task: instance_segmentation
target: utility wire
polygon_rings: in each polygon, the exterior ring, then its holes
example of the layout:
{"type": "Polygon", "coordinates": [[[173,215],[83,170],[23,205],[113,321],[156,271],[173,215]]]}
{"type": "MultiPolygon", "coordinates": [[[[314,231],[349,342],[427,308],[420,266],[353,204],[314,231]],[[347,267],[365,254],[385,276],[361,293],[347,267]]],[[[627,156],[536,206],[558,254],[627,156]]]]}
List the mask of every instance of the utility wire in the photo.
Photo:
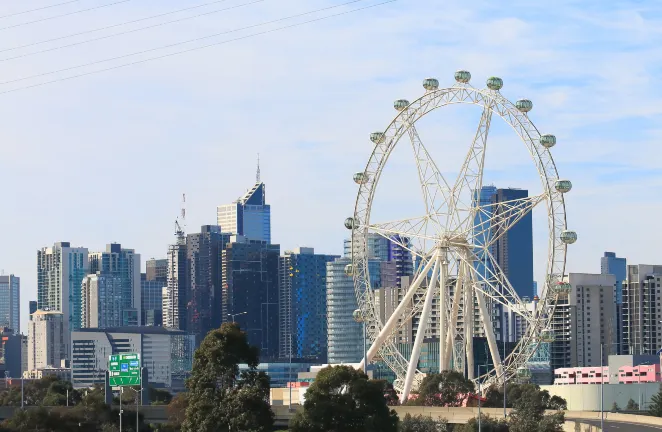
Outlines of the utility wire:
{"type": "Polygon", "coordinates": [[[219,0],[205,3],[190,7],[160,14],[142,18],[130,21],[112,25],[91,30],[80,32],[45,40],[23,45],[11,48],[1,49],[0,53],[25,48],[50,42],[56,41],[73,37],[97,32],[127,25],[157,18],[203,7],[224,2],[228,0],[219,0]]]}
{"type": "Polygon", "coordinates": [[[76,69],[95,65],[121,59],[135,56],[191,43],[249,29],[263,26],[304,16],[364,1],[366,0],[353,0],[344,3],[315,10],[302,13],[281,18],[230,30],[223,32],[197,38],[137,52],[101,60],[44,73],[24,77],[4,82],[0,82],[0,85],[5,85],[40,77],[51,75],[76,69]]]}
{"type": "Polygon", "coordinates": [[[0,19],[6,18],[10,17],[29,13],[33,12],[47,9],[67,4],[78,2],[80,0],[71,0],[64,2],[55,4],[48,6],[33,9],[14,13],[8,14],[9,15],[0,16],[0,19]]]}
{"type": "Polygon", "coordinates": [[[0,62],[10,61],[56,50],[72,47],[106,39],[155,28],[166,25],[184,21],[218,13],[251,5],[265,1],[266,0],[257,0],[250,2],[232,6],[225,8],[207,12],[192,16],[182,18],[135,29],[91,39],[56,47],[19,55],[2,59],[0,59],[0,62]]]}
{"type": "MultiPolygon", "coordinates": [[[[42,86],[109,71],[147,62],[166,58],[203,49],[226,44],[246,39],[308,24],[369,9],[395,2],[399,0],[388,0],[383,2],[334,14],[276,28],[243,36],[227,40],[159,56],[149,58],[89,72],[53,80],[32,85],[4,91],[0,92],[0,95],[42,86]]],[[[362,0],[357,0],[343,4],[325,8],[268,22],[247,27],[248,28],[275,22],[342,6],[362,0]]],[[[238,31],[242,29],[236,29],[229,32],[238,31]]]]}
{"type": "Polygon", "coordinates": [[[80,10],[54,16],[26,22],[6,27],[0,28],[0,31],[19,27],[27,25],[46,21],[68,16],[74,15],[80,13],[108,7],[114,5],[131,1],[132,0],[122,0],[111,3],[80,10]]]}

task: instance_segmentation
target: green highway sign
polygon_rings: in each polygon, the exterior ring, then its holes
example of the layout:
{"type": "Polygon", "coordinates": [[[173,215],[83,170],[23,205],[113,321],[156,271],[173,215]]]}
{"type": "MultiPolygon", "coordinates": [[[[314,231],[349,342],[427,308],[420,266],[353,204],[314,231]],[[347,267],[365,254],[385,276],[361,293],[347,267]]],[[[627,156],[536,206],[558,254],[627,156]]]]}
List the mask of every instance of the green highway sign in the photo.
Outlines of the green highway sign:
{"type": "Polygon", "coordinates": [[[109,384],[111,387],[132,386],[137,386],[141,384],[141,376],[140,371],[141,367],[140,362],[140,354],[134,353],[125,353],[109,356],[109,363],[108,367],[109,375],[109,384]]]}

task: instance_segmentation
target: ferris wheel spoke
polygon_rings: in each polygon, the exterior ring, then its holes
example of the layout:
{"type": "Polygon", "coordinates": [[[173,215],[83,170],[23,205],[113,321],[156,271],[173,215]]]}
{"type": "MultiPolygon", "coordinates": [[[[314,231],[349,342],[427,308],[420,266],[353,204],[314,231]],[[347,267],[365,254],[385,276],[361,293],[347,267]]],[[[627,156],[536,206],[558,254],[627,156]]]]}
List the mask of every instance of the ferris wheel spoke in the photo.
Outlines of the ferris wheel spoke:
{"type": "Polygon", "coordinates": [[[426,212],[429,215],[442,227],[439,217],[448,212],[448,204],[451,193],[450,187],[447,181],[438,168],[422,141],[414,124],[409,122],[408,131],[417,167],[419,179],[421,186],[426,212]]]}
{"type": "Polygon", "coordinates": [[[534,316],[521,306],[523,302],[512,286],[502,270],[488,249],[482,249],[483,254],[480,257],[474,253],[468,253],[466,260],[468,270],[470,271],[474,289],[480,292],[493,301],[502,305],[514,313],[518,314],[525,320],[530,323],[534,321],[534,316]]]}
{"type": "Polygon", "coordinates": [[[468,220],[473,208],[476,206],[477,196],[480,192],[482,186],[484,166],[488,135],[492,116],[492,106],[489,104],[484,107],[476,133],[451,192],[449,211],[453,219],[452,223],[460,227],[468,220]]]}
{"type": "MultiPolygon", "coordinates": [[[[428,216],[397,220],[381,223],[372,223],[366,226],[368,230],[379,234],[388,238],[391,236],[397,236],[401,238],[410,240],[417,239],[431,241],[435,241],[437,237],[433,234],[429,233],[431,230],[430,224],[432,219],[428,216]]],[[[417,255],[421,255],[420,251],[417,255]]]]}
{"type": "Polygon", "coordinates": [[[474,224],[464,232],[468,236],[473,237],[473,242],[476,247],[489,248],[524,217],[530,213],[539,204],[546,201],[548,195],[544,193],[539,195],[491,204],[487,204],[475,207],[474,224]]]}

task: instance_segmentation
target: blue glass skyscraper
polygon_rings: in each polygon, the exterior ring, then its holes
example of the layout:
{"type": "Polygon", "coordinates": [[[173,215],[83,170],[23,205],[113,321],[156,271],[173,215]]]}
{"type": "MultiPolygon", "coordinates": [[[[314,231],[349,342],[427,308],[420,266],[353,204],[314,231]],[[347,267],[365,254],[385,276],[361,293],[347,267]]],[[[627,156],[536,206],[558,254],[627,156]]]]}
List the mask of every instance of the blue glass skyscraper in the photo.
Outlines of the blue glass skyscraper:
{"type": "Polygon", "coordinates": [[[327,316],[326,289],[327,263],[334,261],[340,256],[315,254],[313,248],[298,248],[293,251],[287,251],[279,260],[279,358],[284,359],[290,357],[297,359],[305,359],[314,363],[326,363],[327,353],[327,316]]]}
{"type": "Polygon", "coordinates": [[[615,288],[616,310],[616,323],[618,339],[617,342],[617,354],[624,354],[623,333],[623,282],[625,281],[627,273],[627,266],[626,259],[617,257],[614,252],[604,252],[604,255],[601,259],[601,274],[609,274],[614,275],[616,283],[615,288]]]}
{"type": "Polygon", "coordinates": [[[231,204],[218,206],[217,209],[217,225],[221,227],[222,232],[243,236],[251,240],[263,241],[270,245],[271,241],[270,205],[266,204],[266,195],[265,184],[261,182],[257,182],[245,195],[231,204]]]}

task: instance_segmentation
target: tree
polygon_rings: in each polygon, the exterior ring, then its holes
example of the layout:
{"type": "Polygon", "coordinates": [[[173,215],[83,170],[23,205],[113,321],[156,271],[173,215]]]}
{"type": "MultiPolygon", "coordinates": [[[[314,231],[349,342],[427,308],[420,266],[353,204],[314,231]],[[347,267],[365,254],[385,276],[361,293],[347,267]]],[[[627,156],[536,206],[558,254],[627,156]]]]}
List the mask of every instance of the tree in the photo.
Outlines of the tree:
{"type": "Polygon", "coordinates": [[[556,410],[567,410],[567,401],[559,396],[555,395],[550,398],[547,408],[549,409],[556,410]]]}
{"type": "Polygon", "coordinates": [[[246,333],[242,331],[236,323],[225,323],[219,329],[209,332],[195,353],[192,373],[186,384],[188,389],[188,404],[181,432],[209,432],[223,430],[254,432],[267,432],[273,429],[274,417],[269,405],[269,378],[262,372],[256,372],[259,362],[258,349],[248,344],[246,333]],[[239,363],[246,363],[250,369],[248,373],[239,374],[239,363]]]}
{"type": "Polygon", "coordinates": [[[662,388],[659,392],[651,397],[651,401],[649,405],[649,413],[651,416],[662,417],[662,388]]]}
{"type": "Polygon", "coordinates": [[[152,405],[168,405],[171,401],[173,399],[173,395],[169,392],[167,390],[155,388],[151,386],[149,388],[149,398],[152,405]]]}
{"type": "Polygon", "coordinates": [[[444,371],[438,374],[431,374],[426,376],[419,386],[418,395],[413,403],[417,405],[456,407],[462,406],[468,395],[474,392],[475,388],[473,382],[465,378],[461,373],[454,371],[444,371]]]}
{"type": "MultiPolygon", "coordinates": [[[[488,416],[481,415],[481,432],[508,432],[510,431],[508,423],[503,419],[494,419],[488,416]]],[[[468,424],[461,425],[456,428],[455,432],[479,432],[477,417],[469,420],[468,424]]]]}
{"type": "Polygon", "coordinates": [[[509,417],[510,428],[510,432],[561,432],[565,420],[563,412],[559,412],[551,415],[545,415],[545,410],[548,408],[550,399],[549,394],[545,391],[540,391],[537,386],[527,386],[520,394],[509,417]]]}
{"type": "Polygon", "coordinates": [[[614,402],[611,409],[612,412],[619,412],[620,410],[620,408],[616,402],[614,402]]]}
{"type": "Polygon", "coordinates": [[[445,419],[436,421],[429,417],[419,415],[414,417],[409,414],[408,413],[400,423],[398,431],[401,432],[451,432],[451,427],[445,419]]]}
{"type": "Polygon", "coordinates": [[[369,380],[364,373],[348,366],[337,366],[322,369],[306,392],[306,400],[302,411],[298,412],[290,423],[290,430],[294,432],[397,432],[398,418],[396,413],[388,407],[384,396],[385,388],[382,381],[369,380]]]}
{"type": "Polygon", "coordinates": [[[632,399],[630,398],[627,403],[625,410],[628,411],[638,411],[639,409],[639,404],[632,399]]]}

